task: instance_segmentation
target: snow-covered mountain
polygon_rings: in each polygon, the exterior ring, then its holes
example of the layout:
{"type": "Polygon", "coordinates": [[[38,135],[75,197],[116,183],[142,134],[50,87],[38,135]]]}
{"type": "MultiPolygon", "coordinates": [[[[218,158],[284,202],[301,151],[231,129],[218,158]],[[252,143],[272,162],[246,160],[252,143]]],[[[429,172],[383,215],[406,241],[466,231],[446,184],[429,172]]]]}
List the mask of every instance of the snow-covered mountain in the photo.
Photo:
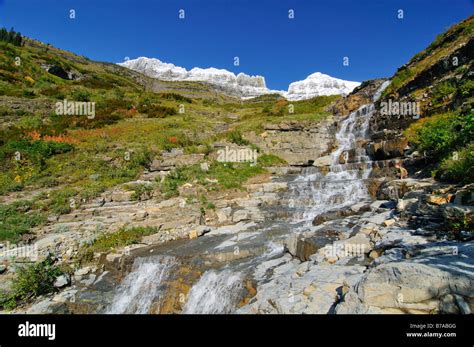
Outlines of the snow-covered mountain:
{"type": "Polygon", "coordinates": [[[208,68],[204,69],[196,67],[190,70],[168,63],[163,62],[158,59],[152,58],[140,57],[136,59],[126,61],[118,64],[151,77],[163,80],[172,81],[199,81],[208,83],[217,86],[226,93],[243,98],[250,98],[272,93],[278,93],[291,101],[307,99],[321,95],[348,94],[361,83],[341,80],[318,72],[311,75],[305,80],[291,83],[289,87],[288,91],[283,91],[271,90],[266,87],[265,78],[261,76],[251,76],[243,73],[235,74],[224,69],[208,68]]]}
{"type": "Polygon", "coordinates": [[[355,82],[339,79],[317,72],[310,75],[305,80],[293,82],[289,85],[288,92],[284,93],[285,98],[291,101],[308,99],[316,96],[341,94],[345,95],[348,94],[360,84],[359,82],[355,82]]]}

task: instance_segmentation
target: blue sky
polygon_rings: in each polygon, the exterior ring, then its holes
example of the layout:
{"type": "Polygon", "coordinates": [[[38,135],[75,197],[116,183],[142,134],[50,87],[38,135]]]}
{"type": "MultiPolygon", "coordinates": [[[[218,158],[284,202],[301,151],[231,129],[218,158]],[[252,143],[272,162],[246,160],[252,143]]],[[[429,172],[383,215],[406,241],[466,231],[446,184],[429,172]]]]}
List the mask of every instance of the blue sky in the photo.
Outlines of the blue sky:
{"type": "Polygon", "coordinates": [[[0,26],[12,27],[26,35],[95,60],[114,62],[121,62],[126,57],[134,58],[140,56],[154,57],[189,69],[196,66],[222,68],[238,73],[259,74],[265,76],[269,89],[286,89],[290,82],[302,79],[314,72],[319,71],[340,78],[359,81],[391,75],[413,55],[426,47],[437,35],[474,12],[474,0],[240,0],[0,0],[0,26]],[[76,20],[69,19],[70,8],[76,10],[76,20]],[[295,19],[288,19],[288,9],[295,10],[295,19]],[[177,13],[184,8],[186,19],[180,20],[177,13]],[[398,9],[404,10],[404,20],[397,19],[398,9]],[[240,66],[233,66],[235,56],[240,58],[240,66]],[[349,66],[343,66],[344,56],[349,57],[349,66]]]}

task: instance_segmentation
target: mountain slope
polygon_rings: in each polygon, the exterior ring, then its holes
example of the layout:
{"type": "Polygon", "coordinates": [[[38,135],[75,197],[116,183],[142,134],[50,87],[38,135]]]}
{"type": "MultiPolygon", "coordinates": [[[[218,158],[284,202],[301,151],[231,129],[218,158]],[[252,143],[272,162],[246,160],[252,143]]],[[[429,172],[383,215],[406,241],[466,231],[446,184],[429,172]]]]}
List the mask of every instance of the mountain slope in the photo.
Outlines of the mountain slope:
{"type": "Polygon", "coordinates": [[[439,178],[453,182],[474,182],[474,112],[472,108],[474,103],[474,17],[471,16],[438,36],[432,44],[423,51],[417,54],[406,64],[399,68],[391,80],[391,84],[385,91],[377,106],[377,111],[371,121],[372,138],[371,151],[381,158],[392,158],[390,151],[382,148],[397,148],[393,153],[416,152],[412,156],[421,155],[425,160],[421,171],[423,175],[434,175],[439,178]],[[398,105],[416,105],[420,111],[417,115],[401,113],[401,108],[392,112],[382,112],[382,103],[390,103],[398,105]],[[406,151],[407,140],[411,150],[406,151]]]}

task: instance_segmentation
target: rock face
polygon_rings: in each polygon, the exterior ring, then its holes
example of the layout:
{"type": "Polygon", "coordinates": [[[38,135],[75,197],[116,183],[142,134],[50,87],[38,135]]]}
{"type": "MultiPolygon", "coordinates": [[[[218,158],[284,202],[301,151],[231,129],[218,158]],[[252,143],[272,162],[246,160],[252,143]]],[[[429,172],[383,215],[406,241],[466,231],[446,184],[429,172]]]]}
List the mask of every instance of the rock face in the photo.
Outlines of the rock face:
{"type": "Polygon", "coordinates": [[[335,128],[334,123],[331,118],[316,123],[306,122],[283,122],[279,124],[269,124],[265,125],[265,132],[259,135],[253,133],[245,134],[246,138],[267,153],[275,154],[285,160],[289,165],[296,166],[309,166],[314,164],[319,157],[328,153],[332,150],[334,139],[335,128]]]}
{"type": "Polygon", "coordinates": [[[154,58],[139,57],[139,58],[127,61],[118,64],[151,77],[168,81],[198,81],[205,82],[218,87],[218,89],[227,94],[244,98],[250,98],[268,94],[278,93],[291,101],[303,100],[323,95],[336,95],[340,94],[344,95],[348,94],[361,83],[342,80],[317,72],[309,76],[304,80],[291,83],[287,92],[267,89],[264,77],[260,76],[251,76],[244,73],[235,74],[229,71],[223,69],[209,68],[204,69],[195,67],[189,71],[182,67],[175,66],[174,64],[166,63],[154,58]]]}

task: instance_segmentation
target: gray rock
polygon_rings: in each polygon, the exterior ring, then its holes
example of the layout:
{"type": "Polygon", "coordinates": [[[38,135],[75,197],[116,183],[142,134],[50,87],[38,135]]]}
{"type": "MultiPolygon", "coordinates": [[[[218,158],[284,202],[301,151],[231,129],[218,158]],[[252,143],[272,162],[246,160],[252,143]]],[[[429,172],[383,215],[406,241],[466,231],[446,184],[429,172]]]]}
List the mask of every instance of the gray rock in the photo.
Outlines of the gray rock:
{"type": "Polygon", "coordinates": [[[62,275],[58,277],[57,277],[54,283],[54,287],[57,288],[62,288],[70,284],[70,279],[69,275],[68,275],[64,274],[66,275],[62,275]]]}
{"type": "Polygon", "coordinates": [[[473,309],[466,303],[471,302],[474,297],[474,272],[473,268],[474,242],[470,243],[459,244],[457,256],[454,252],[444,253],[430,251],[430,247],[426,247],[425,251],[407,261],[384,263],[370,269],[357,284],[350,289],[351,294],[344,297],[344,301],[337,306],[336,313],[350,313],[363,312],[373,308],[380,310],[384,313],[404,312],[421,313],[441,312],[450,313],[454,310],[447,296],[459,297],[456,311],[468,312],[473,309]],[[471,298],[466,302],[465,298],[471,298]]]}

